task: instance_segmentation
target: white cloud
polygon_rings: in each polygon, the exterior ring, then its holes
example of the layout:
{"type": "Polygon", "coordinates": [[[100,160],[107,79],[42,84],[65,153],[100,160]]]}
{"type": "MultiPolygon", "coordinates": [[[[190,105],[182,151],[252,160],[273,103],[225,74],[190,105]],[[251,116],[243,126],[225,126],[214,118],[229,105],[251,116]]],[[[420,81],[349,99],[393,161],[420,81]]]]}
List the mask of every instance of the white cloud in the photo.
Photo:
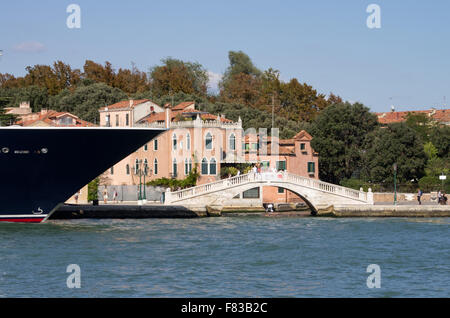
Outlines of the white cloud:
{"type": "Polygon", "coordinates": [[[41,52],[45,50],[45,46],[42,43],[34,41],[29,41],[31,42],[24,42],[14,45],[13,50],[17,52],[32,53],[36,53],[41,52]]]}
{"type": "Polygon", "coordinates": [[[223,76],[222,74],[215,73],[211,71],[208,71],[208,78],[209,76],[208,86],[209,90],[213,92],[218,92],[219,90],[218,85],[223,76]]]}

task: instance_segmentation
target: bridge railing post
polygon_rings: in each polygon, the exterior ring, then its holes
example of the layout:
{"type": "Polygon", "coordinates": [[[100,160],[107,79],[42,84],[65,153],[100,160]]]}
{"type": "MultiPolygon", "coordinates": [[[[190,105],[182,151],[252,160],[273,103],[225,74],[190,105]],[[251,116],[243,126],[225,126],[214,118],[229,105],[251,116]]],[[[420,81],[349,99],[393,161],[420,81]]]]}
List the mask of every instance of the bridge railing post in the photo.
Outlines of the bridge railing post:
{"type": "Polygon", "coordinates": [[[372,204],[373,206],[374,202],[374,198],[373,193],[371,188],[369,188],[367,194],[367,203],[372,204]]]}
{"type": "Polygon", "coordinates": [[[170,187],[169,189],[168,187],[164,193],[164,203],[171,203],[173,199],[172,200],[172,195],[170,187]]]}

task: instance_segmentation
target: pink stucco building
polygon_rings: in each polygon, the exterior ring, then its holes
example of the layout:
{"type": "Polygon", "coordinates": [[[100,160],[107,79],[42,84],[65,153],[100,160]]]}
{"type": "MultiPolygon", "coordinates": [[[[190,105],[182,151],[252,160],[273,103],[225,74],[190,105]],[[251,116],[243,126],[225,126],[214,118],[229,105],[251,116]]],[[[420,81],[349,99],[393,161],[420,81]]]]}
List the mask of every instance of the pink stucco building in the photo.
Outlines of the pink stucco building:
{"type": "MultiPolygon", "coordinates": [[[[100,108],[100,126],[136,126],[166,128],[167,130],[149,143],[118,163],[106,172],[103,179],[107,185],[139,185],[139,178],[138,169],[140,164],[147,166],[148,175],[146,181],[164,177],[171,178],[184,179],[196,165],[201,176],[197,184],[203,184],[220,179],[221,167],[225,165],[229,166],[239,163],[249,163],[261,165],[262,169],[286,170],[296,174],[313,178],[318,178],[318,156],[310,146],[311,136],[305,131],[301,131],[294,138],[285,140],[270,136],[250,129],[244,132],[240,117],[237,122],[230,120],[219,114],[215,115],[196,109],[194,102],[184,102],[174,106],[167,104],[163,108],[147,99],[126,101],[100,108]]],[[[296,195],[280,189],[268,187],[257,191],[258,198],[265,202],[275,202],[296,201],[296,195]]]]}

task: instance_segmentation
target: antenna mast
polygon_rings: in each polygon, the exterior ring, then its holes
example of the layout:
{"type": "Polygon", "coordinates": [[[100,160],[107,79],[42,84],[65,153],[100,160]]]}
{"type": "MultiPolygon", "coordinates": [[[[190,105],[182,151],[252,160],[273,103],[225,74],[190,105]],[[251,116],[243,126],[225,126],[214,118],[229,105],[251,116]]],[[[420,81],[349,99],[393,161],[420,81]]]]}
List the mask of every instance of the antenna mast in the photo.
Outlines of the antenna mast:
{"type": "Polygon", "coordinates": [[[274,94],[272,94],[272,120],[271,127],[273,130],[274,126],[274,94]]]}

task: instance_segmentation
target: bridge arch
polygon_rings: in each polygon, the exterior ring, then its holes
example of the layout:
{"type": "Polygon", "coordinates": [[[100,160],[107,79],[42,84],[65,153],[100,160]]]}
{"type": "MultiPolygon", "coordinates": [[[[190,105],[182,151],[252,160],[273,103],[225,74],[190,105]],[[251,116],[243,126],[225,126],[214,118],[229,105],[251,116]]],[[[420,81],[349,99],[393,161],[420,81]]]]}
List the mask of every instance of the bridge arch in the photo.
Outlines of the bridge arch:
{"type": "MultiPolygon", "coordinates": [[[[317,209],[313,202],[309,199],[307,194],[303,193],[303,194],[298,191],[298,189],[293,189],[295,188],[286,184],[263,183],[251,183],[243,187],[237,187],[232,190],[230,188],[230,196],[232,197],[222,203],[226,205],[227,201],[231,200],[237,195],[252,189],[257,188],[271,187],[280,188],[291,191],[293,193],[303,200],[307,206],[311,209],[312,214],[317,214],[317,209]]],[[[259,194],[262,195],[262,193],[259,194]]]]}

